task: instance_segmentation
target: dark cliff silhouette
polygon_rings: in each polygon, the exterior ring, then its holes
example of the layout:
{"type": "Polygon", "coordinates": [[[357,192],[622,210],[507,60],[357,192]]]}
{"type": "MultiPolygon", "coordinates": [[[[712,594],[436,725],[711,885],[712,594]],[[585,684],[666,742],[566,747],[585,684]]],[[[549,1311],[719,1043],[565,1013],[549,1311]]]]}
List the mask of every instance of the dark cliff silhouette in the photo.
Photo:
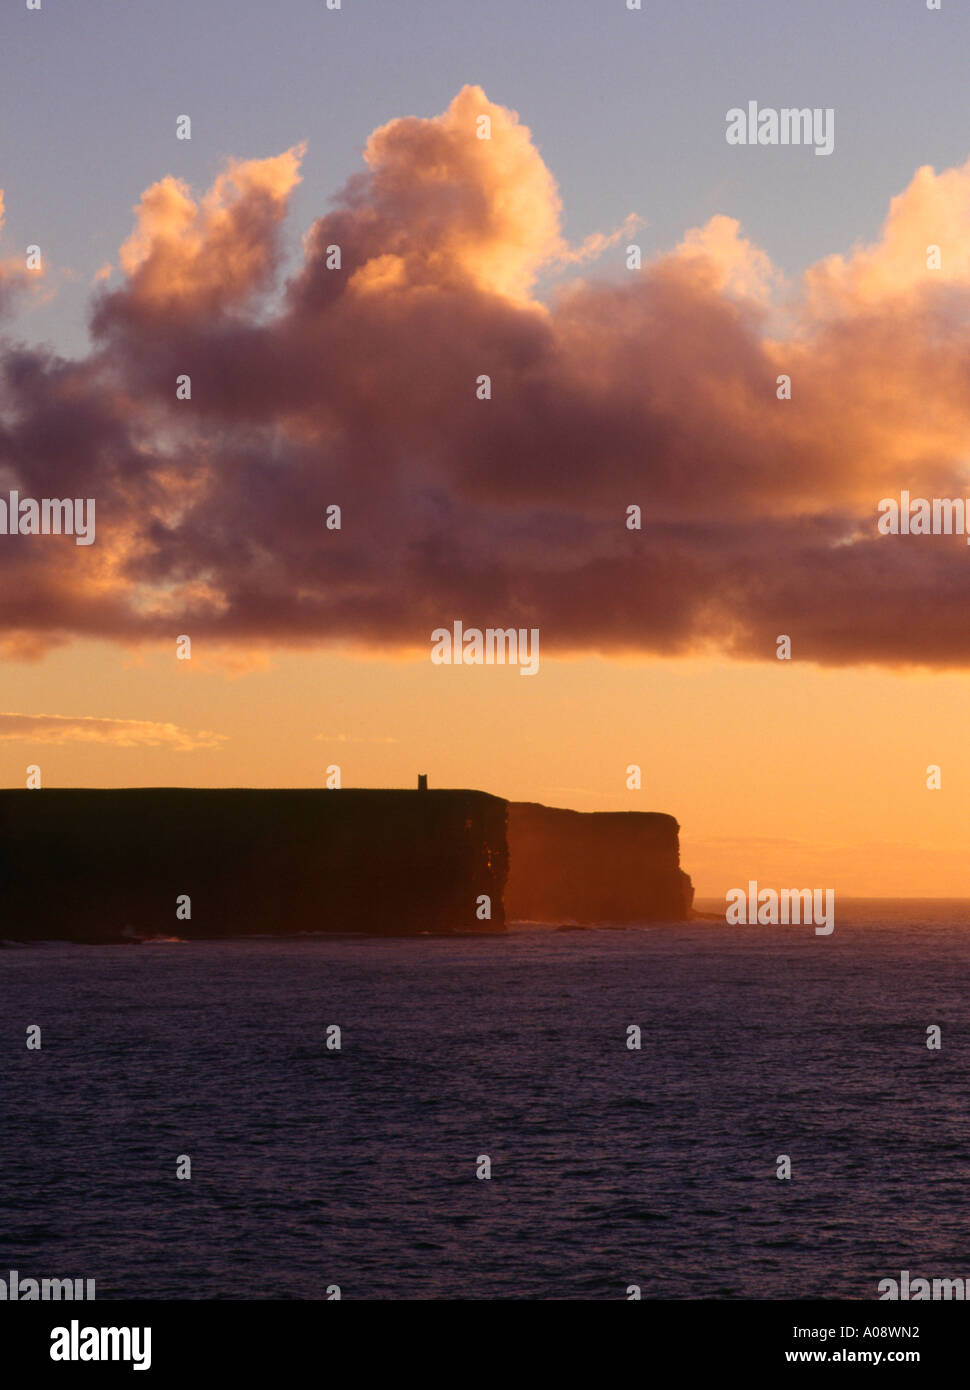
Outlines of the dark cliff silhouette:
{"type": "Polygon", "coordinates": [[[0,938],[102,941],[156,935],[202,938],[252,933],[363,932],[387,935],[456,930],[502,930],[503,893],[507,870],[506,802],[477,791],[152,789],[0,791],[0,938]],[[181,894],[191,899],[191,920],[177,920],[176,901],[181,894]],[[491,898],[491,920],[478,920],[475,907],[481,894],[491,898]]]}
{"type": "Polygon", "coordinates": [[[646,812],[605,812],[583,813],[530,803],[509,803],[510,866],[505,901],[509,921],[575,922],[584,923],[650,920],[686,920],[690,915],[693,891],[689,877],[679,869],[679,823],[670,815],[646,812]]]}
{"type": "Polygon", "coordinates": [[[690,880],[678,869],[678,823],[670,816],[646,813],[574,813],[463,790],[428,790],[423,777],[418,790],[70,789],[0,790],[0,939],[19,941],[50,939],[102,942],[157,937],[212,938],[250,934],[292,935],[307,932],[357,932],[390,936],[426,932],[503,931],[507,919],[564,923],[686,919],[690,908],[690,880]]]}

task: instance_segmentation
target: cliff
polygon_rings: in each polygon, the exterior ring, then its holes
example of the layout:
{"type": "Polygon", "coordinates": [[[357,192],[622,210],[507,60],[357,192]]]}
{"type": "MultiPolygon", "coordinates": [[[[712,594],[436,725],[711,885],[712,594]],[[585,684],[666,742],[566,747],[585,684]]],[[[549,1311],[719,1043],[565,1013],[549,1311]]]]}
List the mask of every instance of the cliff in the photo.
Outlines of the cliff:
{"type": "Polygon", "coordinates": [[[388,935],[455,930],[501,931],[504,927],[503,894],[507,870],[506,801],[477,791],[117,789],[113,790],[0,790],[0,938],[109,941],[157,935],[199,938],[246,934],[356,931],[388,935]],[[176,899],[183,894],[191,899],[191,920],[176,920],[176,899]],[[478,920],[475,905],[483,893],[491,897],[491,920],[478,920]]]}
{"type": "Polygon", "coordinates": [[[534,803],[509,803],[509,872],[505,898],[506,916],[509,921],[569,922],[592,923],[689,919],[693,893],[689,877],[679,868],[679,825],[671,815],[642,812],[580,812],[550,808],[534,803]]]}
{"type": "Polygon", "coordinates": [[[678,825],[671,816],[653,813],[583,813],[503,800],[477,791],[147,789],[0,791],[0,938],[21,941],[52,939],[104,942],[160,936],[203,938],[256,934],[290,935],[306,932],[358,932],[381,935],[503,930],[507,919],[555,923],[684,920],[690,915],[691,881],[679,868],[678,825]],[[491,918],[478,918],[478,899],[489,896],[491,918]],[[191,917],[176,916],[181,897],[189,898],[191,917]]]}

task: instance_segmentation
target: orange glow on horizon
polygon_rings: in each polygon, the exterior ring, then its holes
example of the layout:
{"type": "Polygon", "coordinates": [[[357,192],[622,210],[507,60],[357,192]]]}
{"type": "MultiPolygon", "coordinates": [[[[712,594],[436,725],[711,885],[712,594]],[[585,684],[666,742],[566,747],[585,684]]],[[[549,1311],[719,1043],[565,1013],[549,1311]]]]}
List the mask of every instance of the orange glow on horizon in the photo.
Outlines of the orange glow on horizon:
{"type": "Polygon", "coordinates": [[[853,896],[970,896],[964,829],[970,819],[970,751],[962,738],[970,676],[822,670],[796,661],[756,664],[701,661],[543,660],[537,676],[523,680],[514,667],[446,667],[423,660],[389,660],[302,653],[279,653],[238,675],[207,662],[202,648],[188,663],[144,648],[133,656],[112,645],[88,643],[53,652],[37,664],[6,666],[4,712],[102,722],[106,729],[29,731],[0,719],[0,778],[5,786],[24,786],[27,764],[39,763],[46,786],[323,786],[326,766],[339,763],[344,787],[413,787],[417,770],[429,772],[431,786],[478,788],[504,797],[584,810],[651,810],[672,813],[681,824],[681,859],[700,897],[718,896],[753,877],[764,883],[819,885],[853,896]],[[625,769],[633,762],[642,768],[642,791],[627,791],[625,769]],[[925,769],[941,765],[942,789],[927,790],[925,769]]]}

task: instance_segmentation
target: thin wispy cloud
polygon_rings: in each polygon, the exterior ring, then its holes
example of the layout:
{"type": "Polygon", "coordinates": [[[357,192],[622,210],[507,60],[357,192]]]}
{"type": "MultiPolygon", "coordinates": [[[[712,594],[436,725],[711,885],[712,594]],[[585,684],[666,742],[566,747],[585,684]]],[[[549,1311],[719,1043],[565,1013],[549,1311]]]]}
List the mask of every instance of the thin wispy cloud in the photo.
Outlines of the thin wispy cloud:
{"type": "Polygon", "coordinates": [[[0,741],[51,744],[92,743],[112,745],[116,747],[162,747],[174,751],[191,751],[220,747],[226,736],[208,731],[189,732],[172,723],[84,716],[30,715],[15,713],[0,713],[0,741]]]}
{"type": "Polygon", "coordinates": [[[366,736],[360,737],[342,733],[337,735],[319,734],[313,735],[313,741],[319,741],[329,743],[359,743],[382,744],[397,744],[399,740],[390,736],[380,737],[370,737],[366,736]]]}

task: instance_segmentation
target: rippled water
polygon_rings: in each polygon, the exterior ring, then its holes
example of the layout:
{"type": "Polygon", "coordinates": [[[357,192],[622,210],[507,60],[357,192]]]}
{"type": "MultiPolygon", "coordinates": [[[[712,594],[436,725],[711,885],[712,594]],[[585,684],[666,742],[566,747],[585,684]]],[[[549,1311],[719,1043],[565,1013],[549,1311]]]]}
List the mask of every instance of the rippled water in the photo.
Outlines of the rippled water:
{"type": "Polygon", "coordinates": [[[523,927],[502,938],[389,940],[316,939],[106,947],[44,946],[0,951],[3,1121],[0,1127],[0,1276],[96,1277],[98,1298],[322,1297],[336,1283],[346,1298],[623,1298],[632,1282],[648,1297],[875,1297],[877,1281],[906,1269],[932,1276],[970,1276],[967,1186],[970,1170],[970,904],[840,904],[831,938],[797,927],[727,927],[714,923],[563,933],[523,927]],[[26,1025],[42,1025],[42,1051],[25,1050],[26,1025]],[[926,1049],[927,1025],[942,1026],[942,1051],[926,1049]],[[777,1155],[791,1155],[792,1181],[775,1178],[777,1155]],[[341,1026],[342,1050],[326,1050],[326,1025],[341,1026]],[[192,1181],[175,1179],[178,1155],[191,1156],[192,1181]],[[628,1025],[642,1027],[642,1050],[627,1050],[628,1025]],[[477,1156],[489,1155],[492,1180],[476,1179],[477,1156]]]}

